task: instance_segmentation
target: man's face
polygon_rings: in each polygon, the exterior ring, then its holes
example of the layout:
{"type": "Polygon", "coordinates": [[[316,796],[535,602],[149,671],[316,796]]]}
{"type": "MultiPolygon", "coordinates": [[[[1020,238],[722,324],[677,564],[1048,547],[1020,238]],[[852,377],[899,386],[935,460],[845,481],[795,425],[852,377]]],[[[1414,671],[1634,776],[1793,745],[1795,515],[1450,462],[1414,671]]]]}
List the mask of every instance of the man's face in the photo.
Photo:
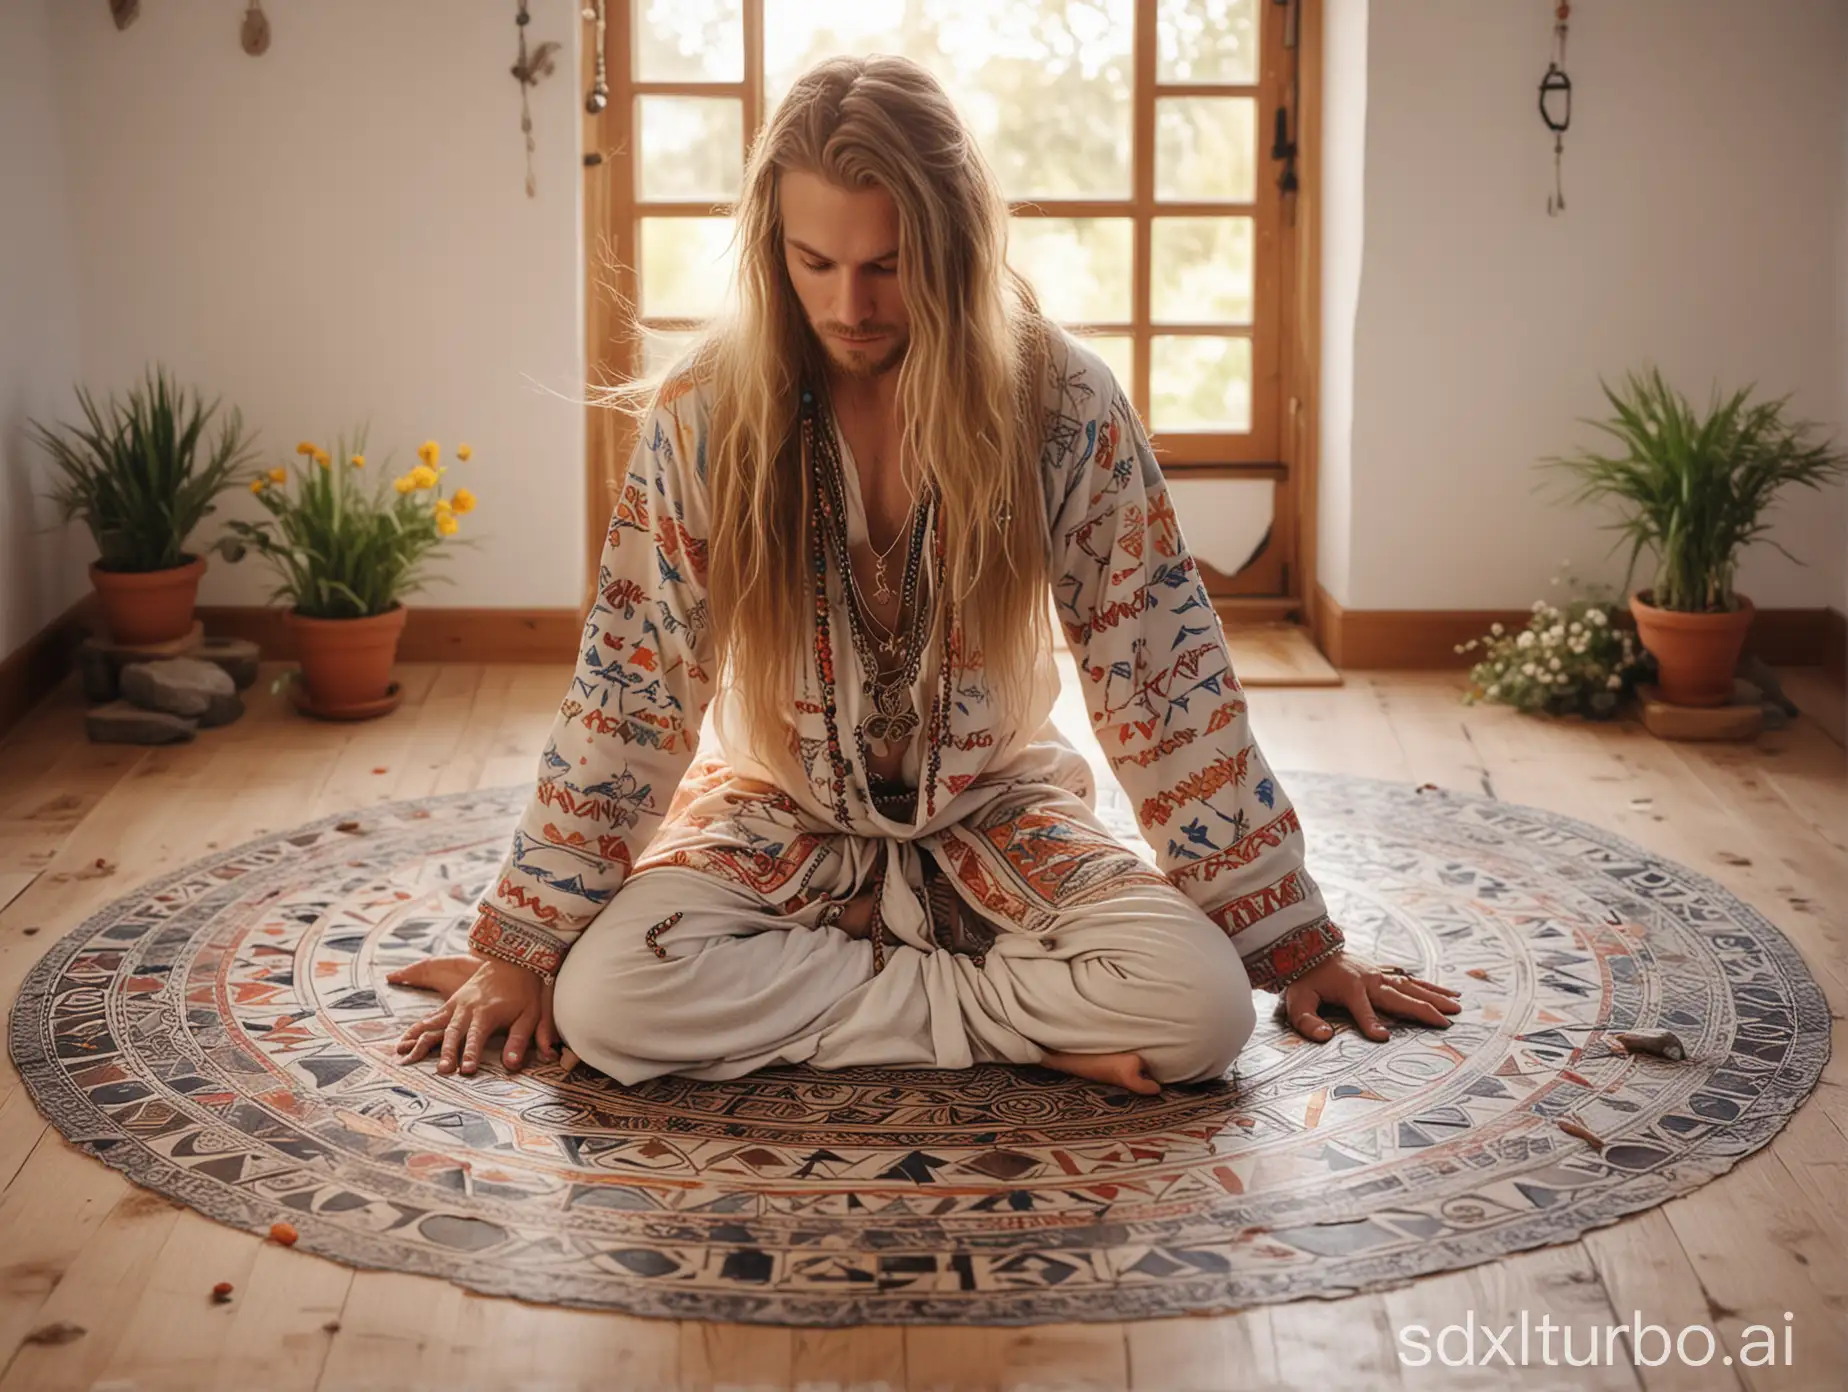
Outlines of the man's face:
{"type": "Polygon", "coordinates": [[[895,369],[902,361],[909,343],[909,317],[898,279],[899,214],[889,193],[879,186],[847,191],[809,172],[787,171],[778,177],[787,270],[807,319],[837,369],[854,377],[873,378],[895,369]]]}

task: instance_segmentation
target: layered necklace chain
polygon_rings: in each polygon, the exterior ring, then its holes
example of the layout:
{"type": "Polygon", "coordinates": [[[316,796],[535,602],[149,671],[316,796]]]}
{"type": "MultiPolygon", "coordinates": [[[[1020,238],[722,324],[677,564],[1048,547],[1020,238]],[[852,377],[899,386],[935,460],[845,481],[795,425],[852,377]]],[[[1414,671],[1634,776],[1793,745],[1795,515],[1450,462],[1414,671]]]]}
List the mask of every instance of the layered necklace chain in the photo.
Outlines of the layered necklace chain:
{"type": "Polygon", "coordinates": [[[864,767],[870,768],[867,740],[902,746],[921,724],[911,696],[929,638],[928,606],[920,602],[920,583],[928,528],[928,494],[913,505],[908,528],[888,547],[884,558],[875,551],[875,596],[888,601],[892,591],[885,575],[885,563],[902,541],[908,542],[899,588],[900,608],[896,629],[885,626],[868,604],[851,560],[844,464],[831,426],[813,393],[805,393],[802,432],[814,510],[813,542],[818,583],[825,574],[826,554],[831,551],[844,573],[849,633],[863,673],[863,687],[873,711],[855,725],[855,738],[864,767]]]}
{"type": "MultiPolygon", "coordinates": [[[[921,510],[915,501],[907,516],[906,524],[883,551],[873,547],[868,529],[868,546],[874,558],[874,597],[882,603],[889,602],[893,593],[887,581],[887,568],[889,561],[905,538],[916,536],[921,510]]],[[[868,614],[887,634],[891,633],[869,608],[868,614]]]]}

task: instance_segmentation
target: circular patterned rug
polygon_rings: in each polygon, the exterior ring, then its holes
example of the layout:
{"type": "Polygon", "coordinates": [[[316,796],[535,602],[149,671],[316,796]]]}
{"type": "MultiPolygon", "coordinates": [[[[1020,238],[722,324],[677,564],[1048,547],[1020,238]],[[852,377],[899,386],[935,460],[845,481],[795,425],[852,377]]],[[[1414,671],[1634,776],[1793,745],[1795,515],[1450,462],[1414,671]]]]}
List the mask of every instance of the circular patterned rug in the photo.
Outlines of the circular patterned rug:
{"type": "MultiPolygon", "coordinates": [[[[1765,918],[1712,881],[1585,822],[1477,796],[1347,777],[1281,772],[1307,828],[1314,872],[1356,948],[1460,988],[1465,1008],[1447,1032],[1396,1024],[1389,1044],[1371,1044],[1344,1023],[1328,1044],[1306,1043],[1266,1011],[1233,1076],[1146,1097],[1039,1068],[768,1070],[723,1083],[666,1076],[629,1090],[583,1068],[445,1078],[398,1062],[392,1043],[432,996],[386,985],[385,972],[429,952],[463,950],[464,916],[500,862],[526,787],[385,805],[254,841],[191,866],[112,904],[55,945],[26,981],[10,1022],[11,1053],[40,1107],[72,1141],[135,1180],[219,1220],[257,1231],[286,1218],[306,1250],[358,1266],[428,1273],[489,1293],[653,1315],[806,1325],[930,1322],[1005,1324],[1144,1318],[1348,1293],[1563,1240],[1696,1187],[1768,1141],[1818,1080],[1830,1046],[1828,1006],[1796,951],[1765,918]],[[1613,1050],[1611,1032],[1666,1026],[1690,1049],[1686,1062],[1613,1050]]],[[[1127,838],[1135,833],[1115,790],[1099,806],[1127,838]]]]}

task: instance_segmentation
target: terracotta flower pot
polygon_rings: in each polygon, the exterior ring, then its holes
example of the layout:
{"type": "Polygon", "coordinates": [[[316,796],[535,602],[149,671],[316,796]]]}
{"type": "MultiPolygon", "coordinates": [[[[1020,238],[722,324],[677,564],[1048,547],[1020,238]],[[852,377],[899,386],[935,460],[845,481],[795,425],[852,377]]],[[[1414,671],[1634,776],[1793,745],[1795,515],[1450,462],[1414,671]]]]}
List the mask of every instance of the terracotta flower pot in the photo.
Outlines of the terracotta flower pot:
{"type": "Polygon", "coordinates": [[[288,611],[284,618],[294,638],[306,695],[305,707],[311,713],[332,718],[357,718],[384,713],[393,707],[391,670],[408,611],[399,604],[381,615],[350,619],[317,619],[288,611]]]}
{"type": "Polygon", "coordinates": [[[185,636],[191,628],[199,582],[208,565],[203,557],[189,557],[183,565],[158,571],[132,572],[105,570],[93,562],[88,570],[113,642],[130,646],[167,642],[185,636]]]}
{"type": "Polygon", "coordinates": [[[1676,705],[1707,707],[1724,705],[1731,699],[1735,669],[1756,610],[1750,598],[1737,594],[1738,610],[1721,613],[1698,613],[1659,609],[1646,601],[1653,591],[1632,593],[1630,603],[1642,645],[1656,658],[1661,699],[1676,705]]]}

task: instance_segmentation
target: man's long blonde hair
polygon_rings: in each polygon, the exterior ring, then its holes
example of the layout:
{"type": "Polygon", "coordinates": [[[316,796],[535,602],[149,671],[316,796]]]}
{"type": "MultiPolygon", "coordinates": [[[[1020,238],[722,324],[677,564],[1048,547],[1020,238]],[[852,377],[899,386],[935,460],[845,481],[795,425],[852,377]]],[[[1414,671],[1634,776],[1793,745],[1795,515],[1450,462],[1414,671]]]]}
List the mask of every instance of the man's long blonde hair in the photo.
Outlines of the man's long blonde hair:
{"type": "MultiPolygon", "coordinates": [[[[912,328],[898,380],[902,467],[914,496],[927,484],[937,493],[944,565],[936,591],[955,605],[964,643],[960,662],[981,662],[993,699],[1014,710],[1040,647],[1049,643],[1044,506],[1039,476],[1043,431],[1041,396],[1050,329],[1028,284],[1006,264],[1008,207],[982,155],[941,87],[923,67],[902,57],[828,59],[800,77],[752,148],[737,209],[738,267],[734,305],[664,377],[691,373],[710,389],[708,587],[713,657],[726,666],[751,728],[785,744],[797,665],[811,662],[812,572],[808,546],[810,487],[800,456],[798,413],[804,383],[823,384],[827,360],[788,278],[777,180],[786,170],[814,173],[847,190],[883,186],[896,204],[900,223],[898,273],[912,328]]],[[[941,652],[946,605],[933,608],[930,652],[941,652]]],[[[629,399],[651,400],[660,382],[642,382],[629,399]]]]}

